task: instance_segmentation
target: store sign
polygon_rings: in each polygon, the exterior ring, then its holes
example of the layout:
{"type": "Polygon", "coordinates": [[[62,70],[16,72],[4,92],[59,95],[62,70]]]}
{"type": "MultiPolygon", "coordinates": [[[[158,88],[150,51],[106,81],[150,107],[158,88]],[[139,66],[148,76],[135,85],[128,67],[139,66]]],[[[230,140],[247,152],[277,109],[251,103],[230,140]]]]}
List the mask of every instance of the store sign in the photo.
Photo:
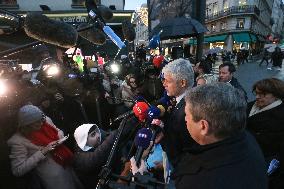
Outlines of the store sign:
{"type": "Polygon", "coordinates": [[[70,16],[66,17],[63,17],[51,18],[59,21],[62,21],[66,23],[73,24],[87,23],[87,17],[81,16],[70,16]]]}

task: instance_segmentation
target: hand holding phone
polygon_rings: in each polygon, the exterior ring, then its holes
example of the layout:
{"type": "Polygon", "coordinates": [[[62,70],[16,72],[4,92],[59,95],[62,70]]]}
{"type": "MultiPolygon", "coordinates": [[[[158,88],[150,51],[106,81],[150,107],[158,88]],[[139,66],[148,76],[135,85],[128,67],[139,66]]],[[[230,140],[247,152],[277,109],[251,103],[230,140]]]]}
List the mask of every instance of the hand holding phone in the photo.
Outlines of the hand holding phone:
{"type": "Polygon", "coordinates": [[[62,138],[58,140],[57,141],[57,145],[60,145],[61,144],[69,138],[69,134],[67,135],[62,138]]]}

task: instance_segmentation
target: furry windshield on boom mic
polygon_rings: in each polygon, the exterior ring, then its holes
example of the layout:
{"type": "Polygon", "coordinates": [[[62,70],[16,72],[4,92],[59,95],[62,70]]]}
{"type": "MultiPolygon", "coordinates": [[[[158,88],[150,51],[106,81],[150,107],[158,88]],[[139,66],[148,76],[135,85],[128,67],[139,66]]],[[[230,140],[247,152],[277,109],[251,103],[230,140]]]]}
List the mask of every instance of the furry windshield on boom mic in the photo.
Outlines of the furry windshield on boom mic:
{"type": "MultiPolygon", "coordinates": [[[[90,29],[84,31],[78,32],[80,36],[89,41],[92,43],[99,45],[101,45],[105,44],[106,40],[106,37],[104,33],[100,30],[94,27],[90,29]]],[[[83,28],[89,25],[84,23],[79,25],[78,29],[83,28]]]]}
{"type": "Polygon", "coordinates": [[[28,13],[25,19],[24,25],[24,29],[26,33],[28,36],[38,40],[58,46],[65,48],[70,48],[76,45],[78,37],[78,34],[75,28],[74,28],[70,25],[61,21],[53,20],[44,15],[40,13],[28,13]]]}
{"type": "Polygon", "coordinates": [[[126,20],[122,22],[122,33],[123,31],[124,38],[130,42],[134,41],[135,37],[136,39],[136,34],[135,30],[133,26],[130,22],[131,21],[126,20]]]}
{"type": "Polygon", "coordinates": [[[113,13],[111,9],[105,6],[101,5],[99,6],[98,7],[98,13],[104,18],[102,19],[109,20],[113,17],[113,13]]]}

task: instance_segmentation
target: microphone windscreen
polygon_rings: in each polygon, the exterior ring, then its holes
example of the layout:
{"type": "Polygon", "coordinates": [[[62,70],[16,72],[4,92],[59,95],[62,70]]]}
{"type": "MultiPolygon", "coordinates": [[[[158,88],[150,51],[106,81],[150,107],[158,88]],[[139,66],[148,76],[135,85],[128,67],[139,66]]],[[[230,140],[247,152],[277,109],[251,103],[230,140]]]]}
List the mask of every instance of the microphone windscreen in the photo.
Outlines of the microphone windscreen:
{"type": "Polygon", "coordinates": [[[161,109],[160,110],[160,117],[163,117],[166,111],[165,107],[162,105],[157,105],[157,108],[161,109]]]}
{"type": "Polygon", "coordinates": [[[102,19],[109,20],[113,17],[113,13],[111,9],[105,6],[101,5],[99,6],[98,7],[98,13],[104,18],[102,19]]]}
{"type": "MultiPolygon", "coordinates": [[[[104,33],[100,30],[94,27],[92,28],[90,28],[90,29],[78,32],[80,36],[89,41],[92,43],[99,45],[101,45],[105,44],[106,40],[106,37],[104,33]]],[[[85,24],[81,24],[78,26],[78,30],[80,30],[80,29],[85,27],[89,25],[87,24],[83,23],[85,24]]]]}
{"type": "Polygon", "coordinates": [[[147,117],[148,109],[149,107],[147,103],[145,102],[137,102],[133,107],[133,111],[135,116],[140,120],[138,121],[144,122],[147,117]]]}
{"type": "Polygon", "coordinates": [[[134,41],[135,37],[136,39],[136,34],[135,30],[133,26],[130,22],[131,21],[126,20],[122,22],[122,30],[124,38],[130,42],[134,41]]]}
{"type": "Polygon", "coordinates": [[[140,147],[144,149],[144,150],[148,148],[150,144],[152,136],[152,133],[151,129],[147,128],[141,128],[143,129],[139,129],[135,137],[135,138],[134,142],[137,147],[140,147]]]}
{"type": "Polygon", "coordinates": [[[154,106],[151,106],[148,111],[148,117],[150,120],[154,119],[158,119],[160,117],[161,111],[158,107],[154,106]]]}
{"type": "Polygon", "coordinates": [[[24,29],[26,33],[28,36],[38,40],[41,41],[58,46],[65,48],[70,48],[76,45],[78,37],[78,34],[75,28],[72,27],[72,26],[61,21],[53,20],[44,15],[40,13],[28,13],[25,19],[24,24],[24,29]]]}

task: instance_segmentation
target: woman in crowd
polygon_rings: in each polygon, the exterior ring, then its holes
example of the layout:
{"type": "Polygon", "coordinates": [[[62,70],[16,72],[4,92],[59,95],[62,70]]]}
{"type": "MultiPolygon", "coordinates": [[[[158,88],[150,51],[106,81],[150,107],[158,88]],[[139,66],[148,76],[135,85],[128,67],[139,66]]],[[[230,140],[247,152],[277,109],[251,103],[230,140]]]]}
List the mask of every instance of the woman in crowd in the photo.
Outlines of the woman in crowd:
{"type": "Polygon", "coordinates": [[[37,107],[32,105],[25,105],[18,111],[18,130],[7,142],[10,149],[10,156],[12,173],[16,176],[23,176],[27,174],[31,174],[33,179],[31,182],[34,188],[36,184],[42,188],[47,189],[52,189],[56,188],[65,189],[73,189],[82,188],[81,184],[71,168],[70,165],[73,158],[73,154],[66,146],[62,144],[64,140],[63,132],[56,127],[49,118],[45,116],[41,110],[37,107]]]}
{"type": "Polygon", "coordinates": [[[196,78],[196,80],[197,86],[207,84],[218,82],[218,76],[217,76],[213,74],[203,74],[205,75],[201,75],[196,78]]]}
{"type": "MultiPolygon", "coordinates": [[[[248,113],[247,128],[255,137],[261,148],[268,163],[273,159],[276,159],[280,161],[280,167],[278,176],[283,174],[283,170],[284,156],[283,152],[284,148],[284,106],[283,102],[284,96],[284,82],[278,79],[274,78],[270,78],[268,79],[264,79],[257,82],[253,85],[253,91],[256,97],[256,100],[248,104],[248,113]]],[[[272,179],[271,180],[271,189],[276,187],[272,187],[275,183],[280,184],[280,183],[272,179]]],[[[283,184],[280,188],[283,188],[283,184]]]]}
{"type": "MultiPolygon", "coordinates": [[[[122,84],[122,88],[121,86],[122,92],[122,98],[125,99],[131,100],[135,100],[135,96],[139,96],[137,95],[141,94],[141,89],[139,83],[140,85],[138,78],[133,74],[129,74],[125,77],[125,81],[122,84]]],[[[125,101],[124,103],[127,108],[131,108],[134,104],[133,102],[129,101],[125,101]]]]}

